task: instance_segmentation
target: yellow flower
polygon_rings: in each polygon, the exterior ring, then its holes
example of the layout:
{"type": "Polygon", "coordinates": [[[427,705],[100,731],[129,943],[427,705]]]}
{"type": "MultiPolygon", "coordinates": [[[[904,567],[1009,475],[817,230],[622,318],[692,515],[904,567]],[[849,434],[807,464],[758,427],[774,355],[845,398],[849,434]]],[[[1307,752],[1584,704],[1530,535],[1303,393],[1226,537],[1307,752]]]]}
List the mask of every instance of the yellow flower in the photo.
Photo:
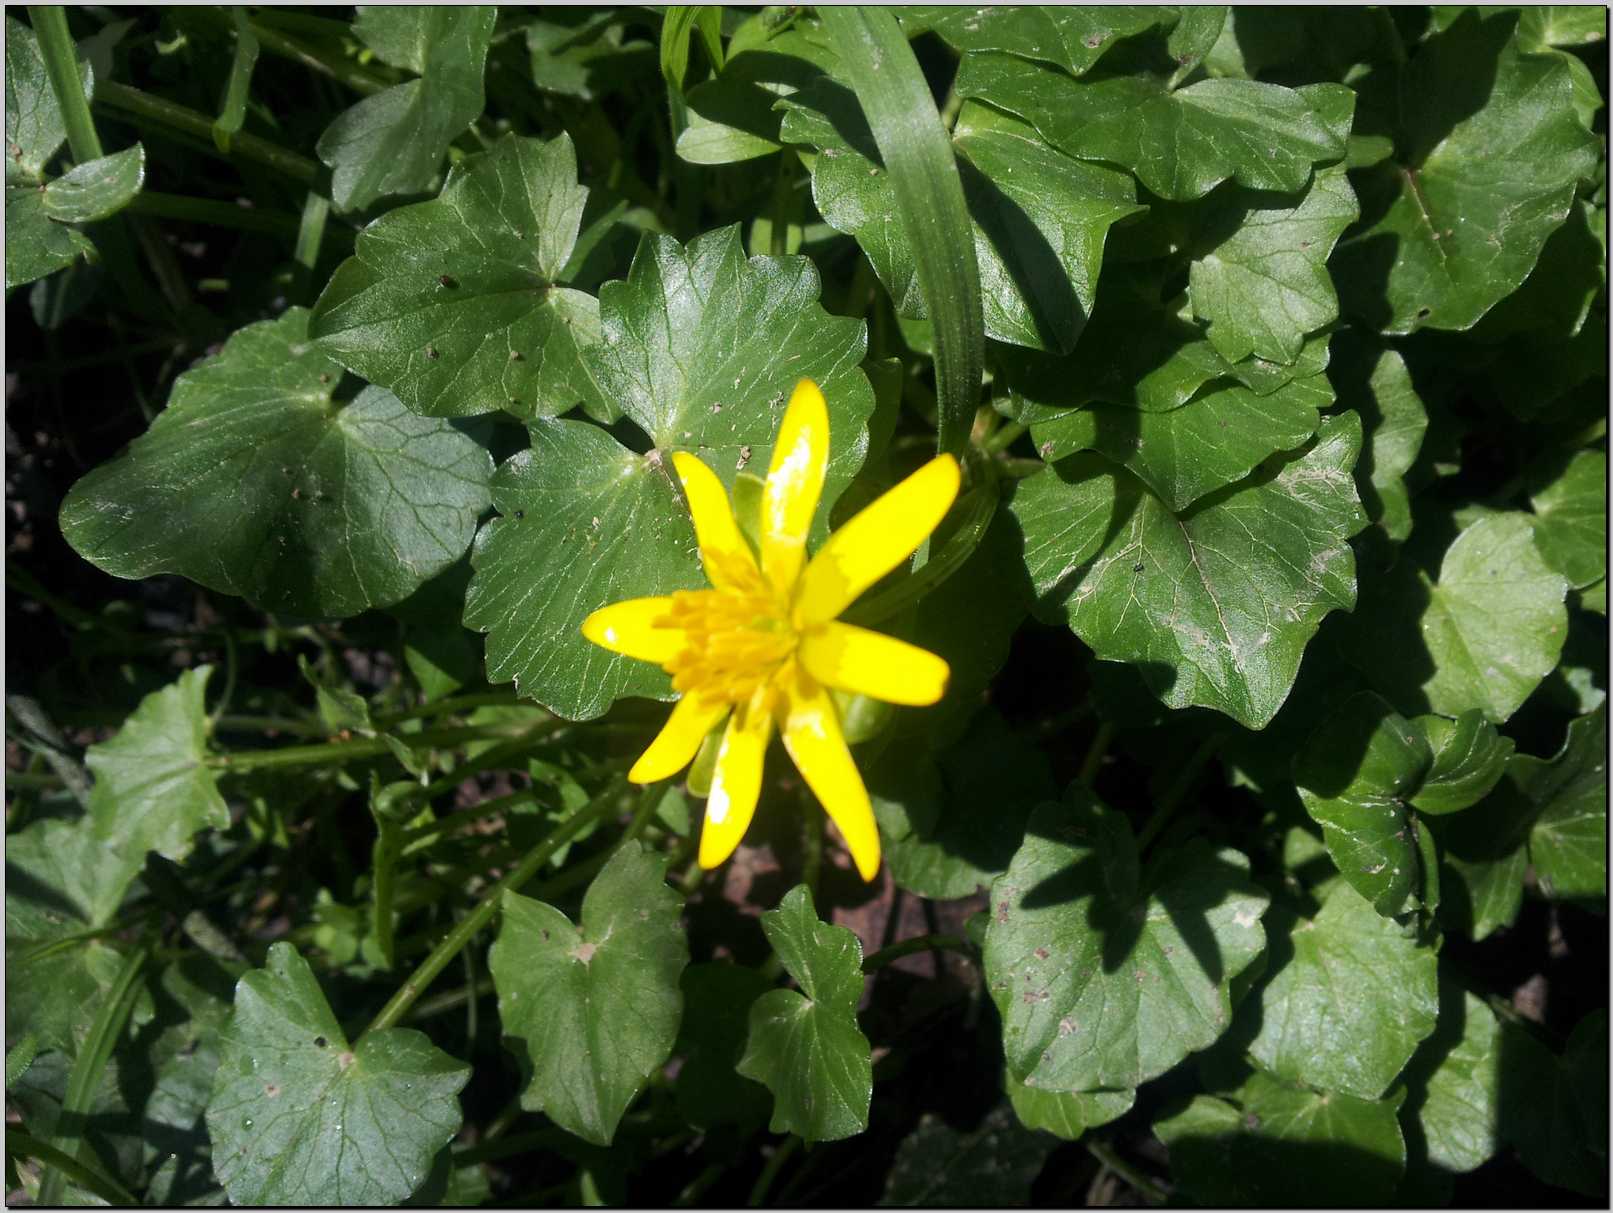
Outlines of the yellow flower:
{"type": "Polygon", "coordinates": [[[866,790],[845,741],[830,688],[905,705],[933,705],[945,692],[950,669],[940,657],[897,639],[836,621],[859,595],[910,555],[944,518],[958,491],[961,470],[951,455],[939,456],[875,501],[831,536],[809,563],[805,544],[824,483],[830,440],[827,406],[818,385],[804,378],[795,388],[780,427],[762,497],[759,561],[739,529],[721,481],[698,457],[679,452],[672,458],[689,503],[701,556],[712,588],[624,601],[593,612],[581,627],[585,638],[614,652],[663,665],[681,695],[664,727],[628,774],[637,783],[669,778],[691,763],[707,734],[727,718],[709,794],[698,856],[701,866],[712,869],[730,857],[748,828],[761,790],[764,753],[776,726],[793,761],[840,831],[864,880],[873,880],[881,860],[877,829],[866,790]]]}

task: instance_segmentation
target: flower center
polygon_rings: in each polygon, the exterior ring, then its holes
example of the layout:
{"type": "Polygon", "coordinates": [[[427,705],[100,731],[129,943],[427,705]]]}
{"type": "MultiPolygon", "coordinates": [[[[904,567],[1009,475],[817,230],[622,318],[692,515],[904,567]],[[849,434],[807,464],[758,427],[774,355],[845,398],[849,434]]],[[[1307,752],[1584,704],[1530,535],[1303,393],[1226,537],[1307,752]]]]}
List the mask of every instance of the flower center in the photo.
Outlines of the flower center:
{"type": "Polygon", "coordinates": [[[674,592],[671,607],[658,626],[683,629],[689,643],[664,665],[677,691],[735,705],[748,701],[759,687],[770,681],[796,648],[798,638],[789,621],[788,611],[771,588],[758,577],[752,584],[720,589],[674,592]]]}

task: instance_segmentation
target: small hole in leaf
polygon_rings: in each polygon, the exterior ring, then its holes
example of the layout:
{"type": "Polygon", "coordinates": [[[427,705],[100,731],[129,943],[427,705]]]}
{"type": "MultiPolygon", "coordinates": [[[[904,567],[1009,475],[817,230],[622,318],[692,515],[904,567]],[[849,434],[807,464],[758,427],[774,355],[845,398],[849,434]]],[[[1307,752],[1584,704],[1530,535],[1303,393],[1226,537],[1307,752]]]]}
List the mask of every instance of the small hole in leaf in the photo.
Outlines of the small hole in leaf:
{"type": "Polygon", "coordinates": [[[320,1035],[315,1038],[314,1042],[316,1046],[322,1048],[327,1047],[328,1042],[324,1036],[320,1035]]]}

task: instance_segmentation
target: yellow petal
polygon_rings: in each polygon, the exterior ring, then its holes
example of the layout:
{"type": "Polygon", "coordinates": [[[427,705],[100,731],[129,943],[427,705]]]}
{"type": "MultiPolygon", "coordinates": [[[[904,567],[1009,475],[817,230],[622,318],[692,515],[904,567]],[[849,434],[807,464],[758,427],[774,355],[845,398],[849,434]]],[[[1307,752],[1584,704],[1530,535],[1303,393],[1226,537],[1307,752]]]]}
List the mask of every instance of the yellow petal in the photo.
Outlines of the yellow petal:
{"type": "Polygon", "coordinates": [[[727,494],[716,474],[700,459],[688,453],[679,452],[673,454],[673,461],[688,500],[701,554],[708,577],[713,585],[722,588],[738,584],[755,575],[755,561],[737,526],[727,494]]]}
{"type": "Polygon", "coordinates": [[[785,592],[794,584],[804,561],[807,536],[822,493],[830,444],[829,423],[825,400],[815,381],[803,378],[795,387],[775,441],[763,499],[761,553],[763,570],[776,588],[785,592]]]}
{"type": "Polygon", "coordinates": [[[795,613],[798,625],[804,627],[834,619],[866,589],[908,557],[943,519],[957,494],[961,476],[956,459],[942,454],[885,493],[834,533],[806,567],[797,589],[795,613]]]}
{"type": "Polygon", "coordinates": [[[950,672],[945,660],[928,651],[892,637],[838,622],[830,622],[802,636],[798,651],[800,660],[812,676],[827,686],[892,703],[920,706],[934,704],[944,695],[950,672]]]}
{"type": "Polygon", "coordinates": [[[594,611],[582,624],[581,632],[586,639],[611,651],[641,660],[663,664],[685,647],[686,639],[683,629],[655,626],[671,610],[672,598],[663,596],[625,600],[594,611]]]}
{"type": "Polygon", "coordinates": [[[698,861],[703,868],[714,868],[727,860],[738,846],[752,819],[761,788],[764,757],[773,726],[771,713],[766,709],[766,686],[755,694],[750,702],[730,717],[718,755],[699,846],[698,861]]]}
{"type": "Polygon", "coordinates": [[[826,690],[803,670],[789,682],[789,706],[782,735],[787,751],[845,840],[862,879],[872,881],[877,874],[880,861],[880,847],[877,828],[868,794],[844,738],[834,706],[826,690]]]}
{"type": "Polygon", "coordinates": [[[670,777],[680,771],[692,761],[705,737],[728,710],[728,704],[722,701],[708,701],[698,696],[685,695],[676,704],[661,731],[629,771],[628,778],[633,782],[646,784],[670,777]]]}

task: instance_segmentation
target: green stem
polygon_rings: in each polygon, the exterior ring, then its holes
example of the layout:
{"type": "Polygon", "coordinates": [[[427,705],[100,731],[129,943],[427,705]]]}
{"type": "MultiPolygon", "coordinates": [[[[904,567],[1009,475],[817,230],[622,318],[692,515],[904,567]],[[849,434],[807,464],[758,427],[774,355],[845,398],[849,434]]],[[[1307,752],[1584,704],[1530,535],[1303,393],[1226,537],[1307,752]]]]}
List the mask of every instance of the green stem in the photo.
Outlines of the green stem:
{"type": "Polygon", "coordinates": [[[29,5],[29,13],[51,86],[61,112],[71,152],[76,163],[83,164],[102,157],[104,153],[92,119],[90,109],[83,90],[76,50],[66,22],[65,9],[61,6],[29,5]]]}
{"type": "MultiPolygon", "coordinates": [[[[96,105],[197,137],[212,147],[212,119],[199,112],[113,81],[98,82],[95,101],[96,105]]],[[[242,133],[233,138],[228,159],[236,156],[259,163],[295,180],[312,185],[318,178],[322,167],[316,162],[255,136],[242,133]]]]}
{"type": "MultiPolygon", "coordinates": [[[[383,738],[365,738],[346,741],[257,751],[242,751],[209,756],[207,766],[236,774],[287,767],[332,765],[390,754],[392,749],[383,738]]],[[[508,724],[443,728],[394,737],[410,748],[457,746],[466,742],[511,737],[512,730],[508,724]]],[[[537,730],[528,725],[520,730],[535,735],[537,730]]]]}
{"type": "Polygon", "coordinates": [[[381,968],[390,971],[396,963],[396,946],[394,901],[396,885],[395,869],[401,848],[400,839],[401,827],[382,809],[374,814],[377,822],[377,836],[372,848],[372,929],[381,958],[381,968]]]}
{"type": "Polygon", "coordinates": [[[511,691],[495,691],[448,698],[387,714],[380,714],[375,717],[376,723],[383,726],[395,724],[407,720],[428,718],[443,715],[456,714],[482,706],[534,706],[524,702],[511,691]]]}
{"type": "Polygon", "coordinates": [[[1168,1195],[1160,1185],[1124,1159],[1106,1142],[1088,1138],[1085,1144],[1090,1154],[1103,1165],[1127,1182],[1149,1205],[1159,1205],[1165,1202],[1168,1195]]]}
{"type": "Polygon", "coordinates": [[[1090,789],[1093,785],[1114,734],[1114,727],[1109,721],[1103,721],[1100,725],[1084,759],[1078,777],[1083,787],[1090,789]]]}
{"type": "Polygon", "coordinates": [[[330,734],[322,724],[295,718],[264,715],[226,714],[220,716],[215,726],[214,732],[253,732],[258,733],[277,732],[323,738],[330,734]]]}
{"type": "MultiPolygon", "coordinates": [[[[141,948],[128,956],[92,1024],[70,1072],[56,1127],[54,1144],[65,1153],[81,1159],[88,1146],[84,1136],[85,1121],[95,1092],[140,991],[139,979],[149,957],[149,949],[141,948]],[[76,1140],[77,1147],[69,1147],[67,1143],[76,1140]]],[[[42,1176],[38,1200],[41,1206],[60,1204],[66,1173],[58,1169],[49,1169],[42,1176]]]]}
{"type": "Polygon", "coordinates": [[[994,454],[1004,450],[1029,430],[1028,424],[1017,422],[1008,422],[1000,427],[981,444],[982,449],[989,454],[994,454]]]}
{"type": "Polygon", "coordinates": [[[521,888],[566,841],[587,825],[605,816],[612,810],[626,781],[624,776],[618,776],[590,802],[552,830],[515,868],[483,894],[477,905],[429,955],[386,1004],[366,1031],[365,1035],[385,1030],[395,1025],[442,970],[492,918],[498,909],[504,892],[521,888]]]}
{"type": "Polygon", "coordinates": [[[496,992],[496,987],[491,978],[485,978],[470,984],[421,1001],[413,1008],[408,1017],[411,1022],[436,1016],[496,992]]]}
{"type": "Polygon", "coordinates": [[[963,937],[939,934],[927,934],[894,943],[866,957],[862,965],[862,970],[865,974],[874,972],[903,957],[927,951],[947,950],[969,955],[973,951],[963,937]]]}
{"type": "Polygon", "coordinates": [[[770,1156],[749,1195],[747,1207],[760,1207],[783,1165],[795,1152],[799,1147],[802,1139],[792,1133],[770,1156]]]}
{"type": "MultiPolygon", "coordinates": [[[[286,213],[245,208],[232,203],[143,190],[131,200],[126,208],[130,213],[154,218],[193,222],[236,230],[262,233],[287,239],[295,239],[298,221],[286,213]]],[[[169,340],[162,348],[173,345],[169,340]]]]}
{"type": "Polygon", "coordinates": [[[1155,808],[1136,839],[1139,853],[1145,851],[1168,823],[1205,764],[1215,752],[1222,740],[1221,734],[1212,734],[1198,746],[1170,786],[1156,802],[1155,808]]]}
{"type": "Polygon", "coordinates": [[[113,1206],[138,1207],[142,1202],[98,1168],[83,1162],[19,1129],[8,1126],[5,1133],[5,1150],[9,1157],[33,1157],[79,1186],[96,1194],[113,1206]]]}
{"type": "Polygon", "coordinates": [[[316,190],[310,190],[307,195],[297,233],[293,258],[298,267],[297,276],[299,293],[310,298],[314,272],[318,261],[331,202],[316,190]]]}
{"type": "Polygon", "coordinates": [[[539,797],[536,789],[525,789],[485,801],[471,808],[459,811],[442,820],[405,830],[401,836],[404,857],[434,844],[442,838],[465,828],[495,813],[536,801],[539,797]]]}
{"type": "Polygon", "coordinates": [[[711,1163],[672,1200],[672,1207],[691,1207],[728,1169],[723,1163],[711,1163]]]}

